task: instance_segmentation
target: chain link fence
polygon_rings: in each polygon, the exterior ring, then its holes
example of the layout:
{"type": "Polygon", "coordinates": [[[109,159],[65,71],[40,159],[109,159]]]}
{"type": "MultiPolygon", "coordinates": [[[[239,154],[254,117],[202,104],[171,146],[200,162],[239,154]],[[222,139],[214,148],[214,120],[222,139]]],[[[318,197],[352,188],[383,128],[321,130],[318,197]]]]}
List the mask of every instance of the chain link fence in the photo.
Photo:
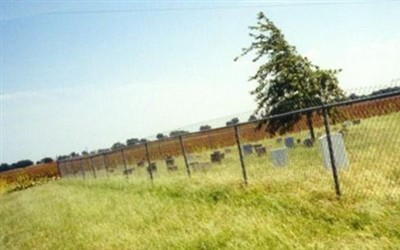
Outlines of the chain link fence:
{"type": "MultiPolygon", "coordinates": [[[[394,90],[386,93],[376,93],[368,95],[347,95],[351,98],[322,105],[310,101],[305,108],[249,122],[235,124],[227,126],[148,142],[94,155],[58,161],[58,167],[62,178],[73,179],[117,178],[156,183],[166,180],[189,178],[198,181],[202,181],[242,183],[244,185],[264,185],[266,189],[273,191],[321,193],[334,193],[338,196],[346,195],[350,197],[365,196],[373,196],[398,200],[400,196],[400,120],[400,91],[394,90]]],[[[300,106],[293,102],[293,107],[300,106]]]]}

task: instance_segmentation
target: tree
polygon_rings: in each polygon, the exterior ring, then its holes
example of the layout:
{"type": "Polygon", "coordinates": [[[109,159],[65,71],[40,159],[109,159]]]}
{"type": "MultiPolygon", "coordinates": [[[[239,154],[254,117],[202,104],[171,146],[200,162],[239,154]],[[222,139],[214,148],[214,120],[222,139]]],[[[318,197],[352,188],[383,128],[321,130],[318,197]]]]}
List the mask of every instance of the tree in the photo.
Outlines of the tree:
{"type": "Polygon", "coordinates": [[[201,131],[206,131],[211,129],[211,126],[209,125],[201,125],[199,129],[201,131]]]}
{"type": "Polygon", "coordinates": [[[126,142],[127,147],[128,146],[132,146],[138,144],[139,143],[139,139],[135,138],[130,138],[132,139],[128,139],[126,142]]]}
{"type": "Polygon", "coordinates": [[[111,148],[113,150],[121,149],[122,148],[126,146],[122,143],[118,142],[117,142],[113,144],[111,148]]]}
{"type": "Polygon", "coordinates": [[[61,155],[57,157],[57,160],[60,161],[70,158],[69,157],[68,155],[61,155]]]}
{"type": "Polygon", "coordinates": [[[257,120],[257,117],[254,115],[250,115],[249,119],[248,120],[249,122],[257,120]]]}
{"type": "Polygon", "coordinates": [[[156,137],[158,140],[161,140],[165,138],[165,135],[162,133],[158,133],[156,137]]]}
{"type": "Polygon", "coordinates": [[[148,142],[148,140],[144,138],[142,138],[141,140],[140,138],[140,143],[144,144],[144,143],[148,142]]]}
{"type": "Polygon", "coordinates": [[[89,154],[86,150],[84,151],[82,151],[81,154],[83,156],[88,156],[89,154]]]}
{"type": "Polygon", "coordinates": [[[174,137],[182,135],[189,133],[188,131],[182,130],[178,130],[170,132],[170,137],[174,137]]]}
{"type": "Polygon", "coordinates": [[[71,158],[78,157],[79,155],[79,154],[75,152],[71,152],[70,155],[71,158]]]}
{"type": "Polygon", "coordinates": [[[11,169],[11,166],[10,165],[6,163],[2,163],[0,166],[0,172],[7,171],[11,169]]]}
{"type": "Polygon", "coordinates": [[[233,117],[231,121],[234,125],[239,123],[239,119],[236,117],[234,119],[233,117]]]}
{"type": "Polygon", "coordinates": [[[22,168],[27,167],[35,164],[34,163],[34,162],[30,160],[21,160],[17,162],[12,164],[11,167],[12,168],[22,168]]]}
{"type": "Polygon", "coordinates": [[[43,158],[40,162],[41,163],[52,163],[54,160],[53,159],[49,157],[47,157],[43,158]]]}
{"type": "Polygon", "coordinates": [[[233,118],[229,121],[226,122],[226,126],[231,126],[239,123],[239,119],[236,117],[234,118],[233,118]]]}
{"type": "MultiPolygon", "coordinates": [[[[252,61],[261,63],[256,73],[250,77],[250,81],[255,81],[259,84],[251,93],[255,98],[258,105],[255,113],[262,117],[275,115],[312,106],[320,105],[340,99],[344,97],[343,91],[339,88],[338,84],[337,75],[341,70],[322,70],[317,66],[312,64],[307,58],[302,56],[297,52],[295,47],[290,45],[286,40],[282,32],[261,11],[258,15],[257,25],[249,27],[251,31],[250,36],[254,40],[248,48],[244,48],[241,55],[235,59],[235,61],[251,52],[255,52],[255,57],[252,61]]],[[[282,134],[292,130],[293,126],[303,117],[299,114],[276,119],[272,119],[266,122],[267,130],[272,134],[278,133],[282,134]]],[[[311,138],[315,139],[312,116],[312,112],[308,112],[306,115],[307,124],[310,131],[311,138]]]]}

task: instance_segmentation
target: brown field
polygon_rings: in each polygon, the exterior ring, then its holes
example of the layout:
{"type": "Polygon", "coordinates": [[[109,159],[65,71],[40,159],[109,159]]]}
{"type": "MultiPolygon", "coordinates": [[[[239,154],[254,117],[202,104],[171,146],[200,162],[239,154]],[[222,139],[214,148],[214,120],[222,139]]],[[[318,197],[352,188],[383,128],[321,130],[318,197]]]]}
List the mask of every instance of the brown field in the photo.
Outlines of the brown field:
{"type": "Polygon", "coordinates": [[[24,168],[15,169],[3,172],[0,172],[0,179],[5,181],[8,183],[16,182],[17,181],[21,178],[36,179],[45,178],[49,178],[59,176],[59,173],[56,162],[52,162],[54,163],[50,163],[35,165],[24,168]]]}

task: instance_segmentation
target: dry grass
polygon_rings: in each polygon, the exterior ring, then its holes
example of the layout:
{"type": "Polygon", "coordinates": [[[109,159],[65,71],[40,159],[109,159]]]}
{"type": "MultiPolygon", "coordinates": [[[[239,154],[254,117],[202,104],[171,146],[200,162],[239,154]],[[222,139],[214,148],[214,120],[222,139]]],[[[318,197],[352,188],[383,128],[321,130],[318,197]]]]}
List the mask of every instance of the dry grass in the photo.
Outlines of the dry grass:
{"type": "MultiPolygon", "coordinates": [[[[152,185],[144,168],[136,168],[128,180],[122,174],[122,165],[107,178],[105,172],[97,180],[93,180],[88,170],[85,180],[78,176],[2,196],[0,200],[2,206],[0,215],[1,239],[0,248],[7,249],[269,249],[397,249],[400,244],[400,205],[399,136],[400,113],[386,116],[364,120],[361,125],[350,128],[346,143],[351,163],[350,169],[339,172],[344,196],[339,199],[335,195],[331,172],[322,166],[318,147],[310,149],[298,147],[290,151],[290,165],[285,168],[274,168],[268,158],[252,156],[245,159],[249,177],[249,185],[245,187],[242,180],[240,165],[234,148],[221,165],[215,165],[208,171],[192,173],[192,178],[188,180],[181,157],[177,160],[179,172],[168,173],[162,162],[158,162],[159,168],[152,185]]],[[[273,139],[262,142],[272,148],[278,146],[273,139]]],[[[209,152],[203,152],[198,160],[207,160],[209,152]]],[[[297,138],[306,134],[296,134],[297,138]]]]}

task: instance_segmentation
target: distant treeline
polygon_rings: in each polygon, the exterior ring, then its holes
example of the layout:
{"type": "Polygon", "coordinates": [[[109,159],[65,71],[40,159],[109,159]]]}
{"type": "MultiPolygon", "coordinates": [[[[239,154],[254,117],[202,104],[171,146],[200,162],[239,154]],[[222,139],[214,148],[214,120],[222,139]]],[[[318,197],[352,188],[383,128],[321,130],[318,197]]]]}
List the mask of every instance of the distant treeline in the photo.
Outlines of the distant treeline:
{"type": "MultiPolygon", "coordinates": [[[[0,166],[0,172],[2,172],[14,169],[23,168],[28,167],[34,165],[34,162],[30,160],[21,160],[19,161],[11,164],[3,163],[0,166]]],[[[55,160],[51,159],[53,158],[47,157],[41,160],[36,162],[36,164],[49,163],[53,162],[55,160]]]]}
{"type": "Polygon", "coordinates": [[[380,95],[389,93],[394,92],[400,91],[400,86],[395,86],[397,87],[390,87],[378,90],[379,91],[375,91],[368,95],[358,95],[353,93],[348,96],[348,99],[354,100],[355,99],[365,98],[366,97],[380,95]]]}

